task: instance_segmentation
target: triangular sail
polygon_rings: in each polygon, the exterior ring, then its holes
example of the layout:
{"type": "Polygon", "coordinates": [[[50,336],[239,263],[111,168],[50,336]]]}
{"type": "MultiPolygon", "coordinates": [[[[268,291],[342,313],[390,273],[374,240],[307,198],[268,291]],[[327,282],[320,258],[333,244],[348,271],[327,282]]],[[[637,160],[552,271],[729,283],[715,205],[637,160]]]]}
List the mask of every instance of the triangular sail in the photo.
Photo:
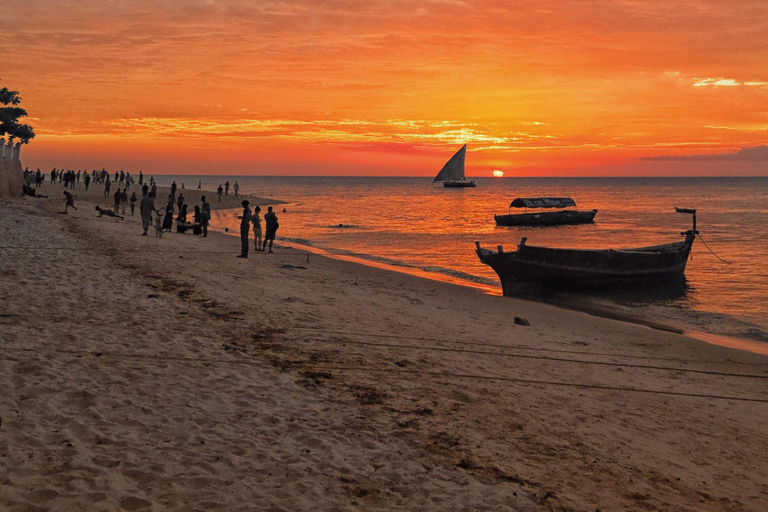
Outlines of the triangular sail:
{"type": "Polygon", "coordinates": [[[465,144],[443,167],[433,181],[434,182],[456,181],[465,180],[465,158],[467,145],[465,144]]]}

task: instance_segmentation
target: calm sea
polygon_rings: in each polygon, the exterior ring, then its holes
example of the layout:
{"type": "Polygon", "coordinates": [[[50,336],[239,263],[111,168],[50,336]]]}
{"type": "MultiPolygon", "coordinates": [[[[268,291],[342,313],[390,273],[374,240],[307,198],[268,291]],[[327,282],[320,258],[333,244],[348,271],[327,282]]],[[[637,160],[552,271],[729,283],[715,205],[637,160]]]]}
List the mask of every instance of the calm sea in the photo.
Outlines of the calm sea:
{"type": "MultiPolygon", "coordinates": [[[[588,301],[645,316],[682,323],[695,330],[768,342],[768,178],[480,178],[475,189],[444,189],[429,178],[345,177],[204,177],[159,176],[161,185],[172,180],[195,185],[201,177],[204,189],[213,190],[228,179],[232,185],[238,180],[241,194],[253,194],[287,201],[278,207],[280,226],[278,239],[310,246],[335,254],[352,255],[369,260],[451,276],[471,282],[500,287],[496,274],[487,266],[480,264],[474,252],[474,241],[491,248],[501,245],[512,251],[523,236],[529,244],[562,247],[618,248],[664,243],[682,239],[680,232],[691,228],[691,215],[674,213],[674,207],[698,208],[698,227],[704,241],[719,259],[699,240],[695,241],[686,272],[687,282],[684,289],[572,294],[546,298],[564,302],[588,301]],[[574,198],[581,209],[599,209],[594,224],[543,228],[497,228],[492,215],[508,213],[508,205],[514,197],[561,196],[574,198]]],[[[221,227],[238,225],[233,212],[225,212],[214,219],[221,227]]]]}

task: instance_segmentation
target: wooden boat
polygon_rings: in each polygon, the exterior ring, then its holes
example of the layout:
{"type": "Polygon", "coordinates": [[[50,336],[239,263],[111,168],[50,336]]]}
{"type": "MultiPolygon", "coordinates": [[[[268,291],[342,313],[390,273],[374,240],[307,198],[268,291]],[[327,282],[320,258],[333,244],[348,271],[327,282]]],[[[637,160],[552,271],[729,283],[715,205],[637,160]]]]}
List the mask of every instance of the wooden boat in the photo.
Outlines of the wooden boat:
{"type": "Polygon", "coordinates": [[[467,145],[465,144],[462,148],[453,155],[436,176],[433,182],[442,182],[445,188],[458,188],[477,187],[474,180],[468,181],[465,176],[465,158],[467,145]]]}
{"type": "Polygon", "coordinates": [[[516,252],[504,252],[500,245],[497,252],[481,248],[476,241],[476,252],[481,262],[492,267],[499,276],[504,295],[512,295],[513,285],[520,283],[532,283],[546,287],[573,288],[629,287],[667,283],[675,279],[682,280],[689,255],[696,233],[696,210],[676,208],[676,212],[693,214],[693,229],[680,233],[685,237],[683,241],[654,246],[637,248],[597,250],[549,248],[526,245],[526,238],[522,238],[516,252]]]}
{"type": "Polygon", "coordinates": [[[493,215],[497,226],[542,226],[576,224],[593,222],[597,210],[585,211],[578,211],[574,200],[570,198],[557,198],[544,197],[540,198],[515,198],[510,205],[510,213],[506,215],[493,215]],[[525,213],[511,213],[511,208],[525,208],[525,213]],[[541,208],[539,212],[528,212],[528,208],[541,208]],[[558,211],[543,211],[554,207],[558,211]]]}

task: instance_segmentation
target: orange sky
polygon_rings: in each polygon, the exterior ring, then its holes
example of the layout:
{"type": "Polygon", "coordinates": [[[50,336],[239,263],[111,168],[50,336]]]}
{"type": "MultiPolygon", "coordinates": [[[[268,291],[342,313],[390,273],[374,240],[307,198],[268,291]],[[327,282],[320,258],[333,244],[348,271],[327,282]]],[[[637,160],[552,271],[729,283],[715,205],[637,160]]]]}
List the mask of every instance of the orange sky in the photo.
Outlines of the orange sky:
{"type": "Polygon", "coordinates": [[[120,168],[156,173],[335,174],[433,175],[462,143],[468,143],[467,175],[488,176],[498,168],[508,175],[558,175],[722,173],[768,175],[768,161],[741,165],[738,159],[706,168],[691,162],[635,160],[642,157],[727,153],[768,143],[768,8],[766,1],[675,1],[611,0],[597,1],[325,0],[299,1],[217,0],[79,0],[11,1],[3,2],[0,85],[19,90],[38,136],[22,151],[22,163],[31,167],[120,168]]]}

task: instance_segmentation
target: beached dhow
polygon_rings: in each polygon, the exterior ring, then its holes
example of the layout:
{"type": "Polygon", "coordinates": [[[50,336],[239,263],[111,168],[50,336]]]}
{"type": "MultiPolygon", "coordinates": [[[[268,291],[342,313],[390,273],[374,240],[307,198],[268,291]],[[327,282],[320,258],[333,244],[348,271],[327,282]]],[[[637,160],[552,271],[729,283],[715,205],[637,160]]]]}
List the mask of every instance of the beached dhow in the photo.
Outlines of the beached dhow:
{"type": "Polygon", "coordinates": [[[540,226],[578,224],[592,222],[598,210],[580,211],[576,210],[576,202],[570,198],[538,197],[540,198],[517,198],[512,201],[509,207],[510,213],[505,215],[493,215],[497,226],[540,226]],[[523,213],[511,213],[512,208],[525,208],[523,213]],[[529,212],[528,209],[540,209],[540,211],[529,212]],[[546,209],[557,209],[554,211],[543,211],[546,209]]]}
{"type": "Polygon", "coordinates": [[[693,228],[680,234],[685,237],[683,241],[648,247],[598,250],[553,248],[526,245],[527,237],[522,239],[515,252],[504,252],[501,245],[496,252],[482,248],[476,241],[476,252],[481,262],[490,266],[499,275],[504,295],[511,295],[514,283],[532,283],[546,287],[561,288],[616,288],[663,284],[675,280],[682,280],[693,241],[698,232],[696,228],[696,209],[675,208],[676,212],[692,214],[693,228]]]}
{"type": "Polygon", "coordinates": [[[445,188],[456,188],[477,187],[474,180],[468,181],[465,176],[465,165],[466,147],[466,143],[462,148],[453,155],[436,176],[433,182],[442,182],[445,188]]]}

